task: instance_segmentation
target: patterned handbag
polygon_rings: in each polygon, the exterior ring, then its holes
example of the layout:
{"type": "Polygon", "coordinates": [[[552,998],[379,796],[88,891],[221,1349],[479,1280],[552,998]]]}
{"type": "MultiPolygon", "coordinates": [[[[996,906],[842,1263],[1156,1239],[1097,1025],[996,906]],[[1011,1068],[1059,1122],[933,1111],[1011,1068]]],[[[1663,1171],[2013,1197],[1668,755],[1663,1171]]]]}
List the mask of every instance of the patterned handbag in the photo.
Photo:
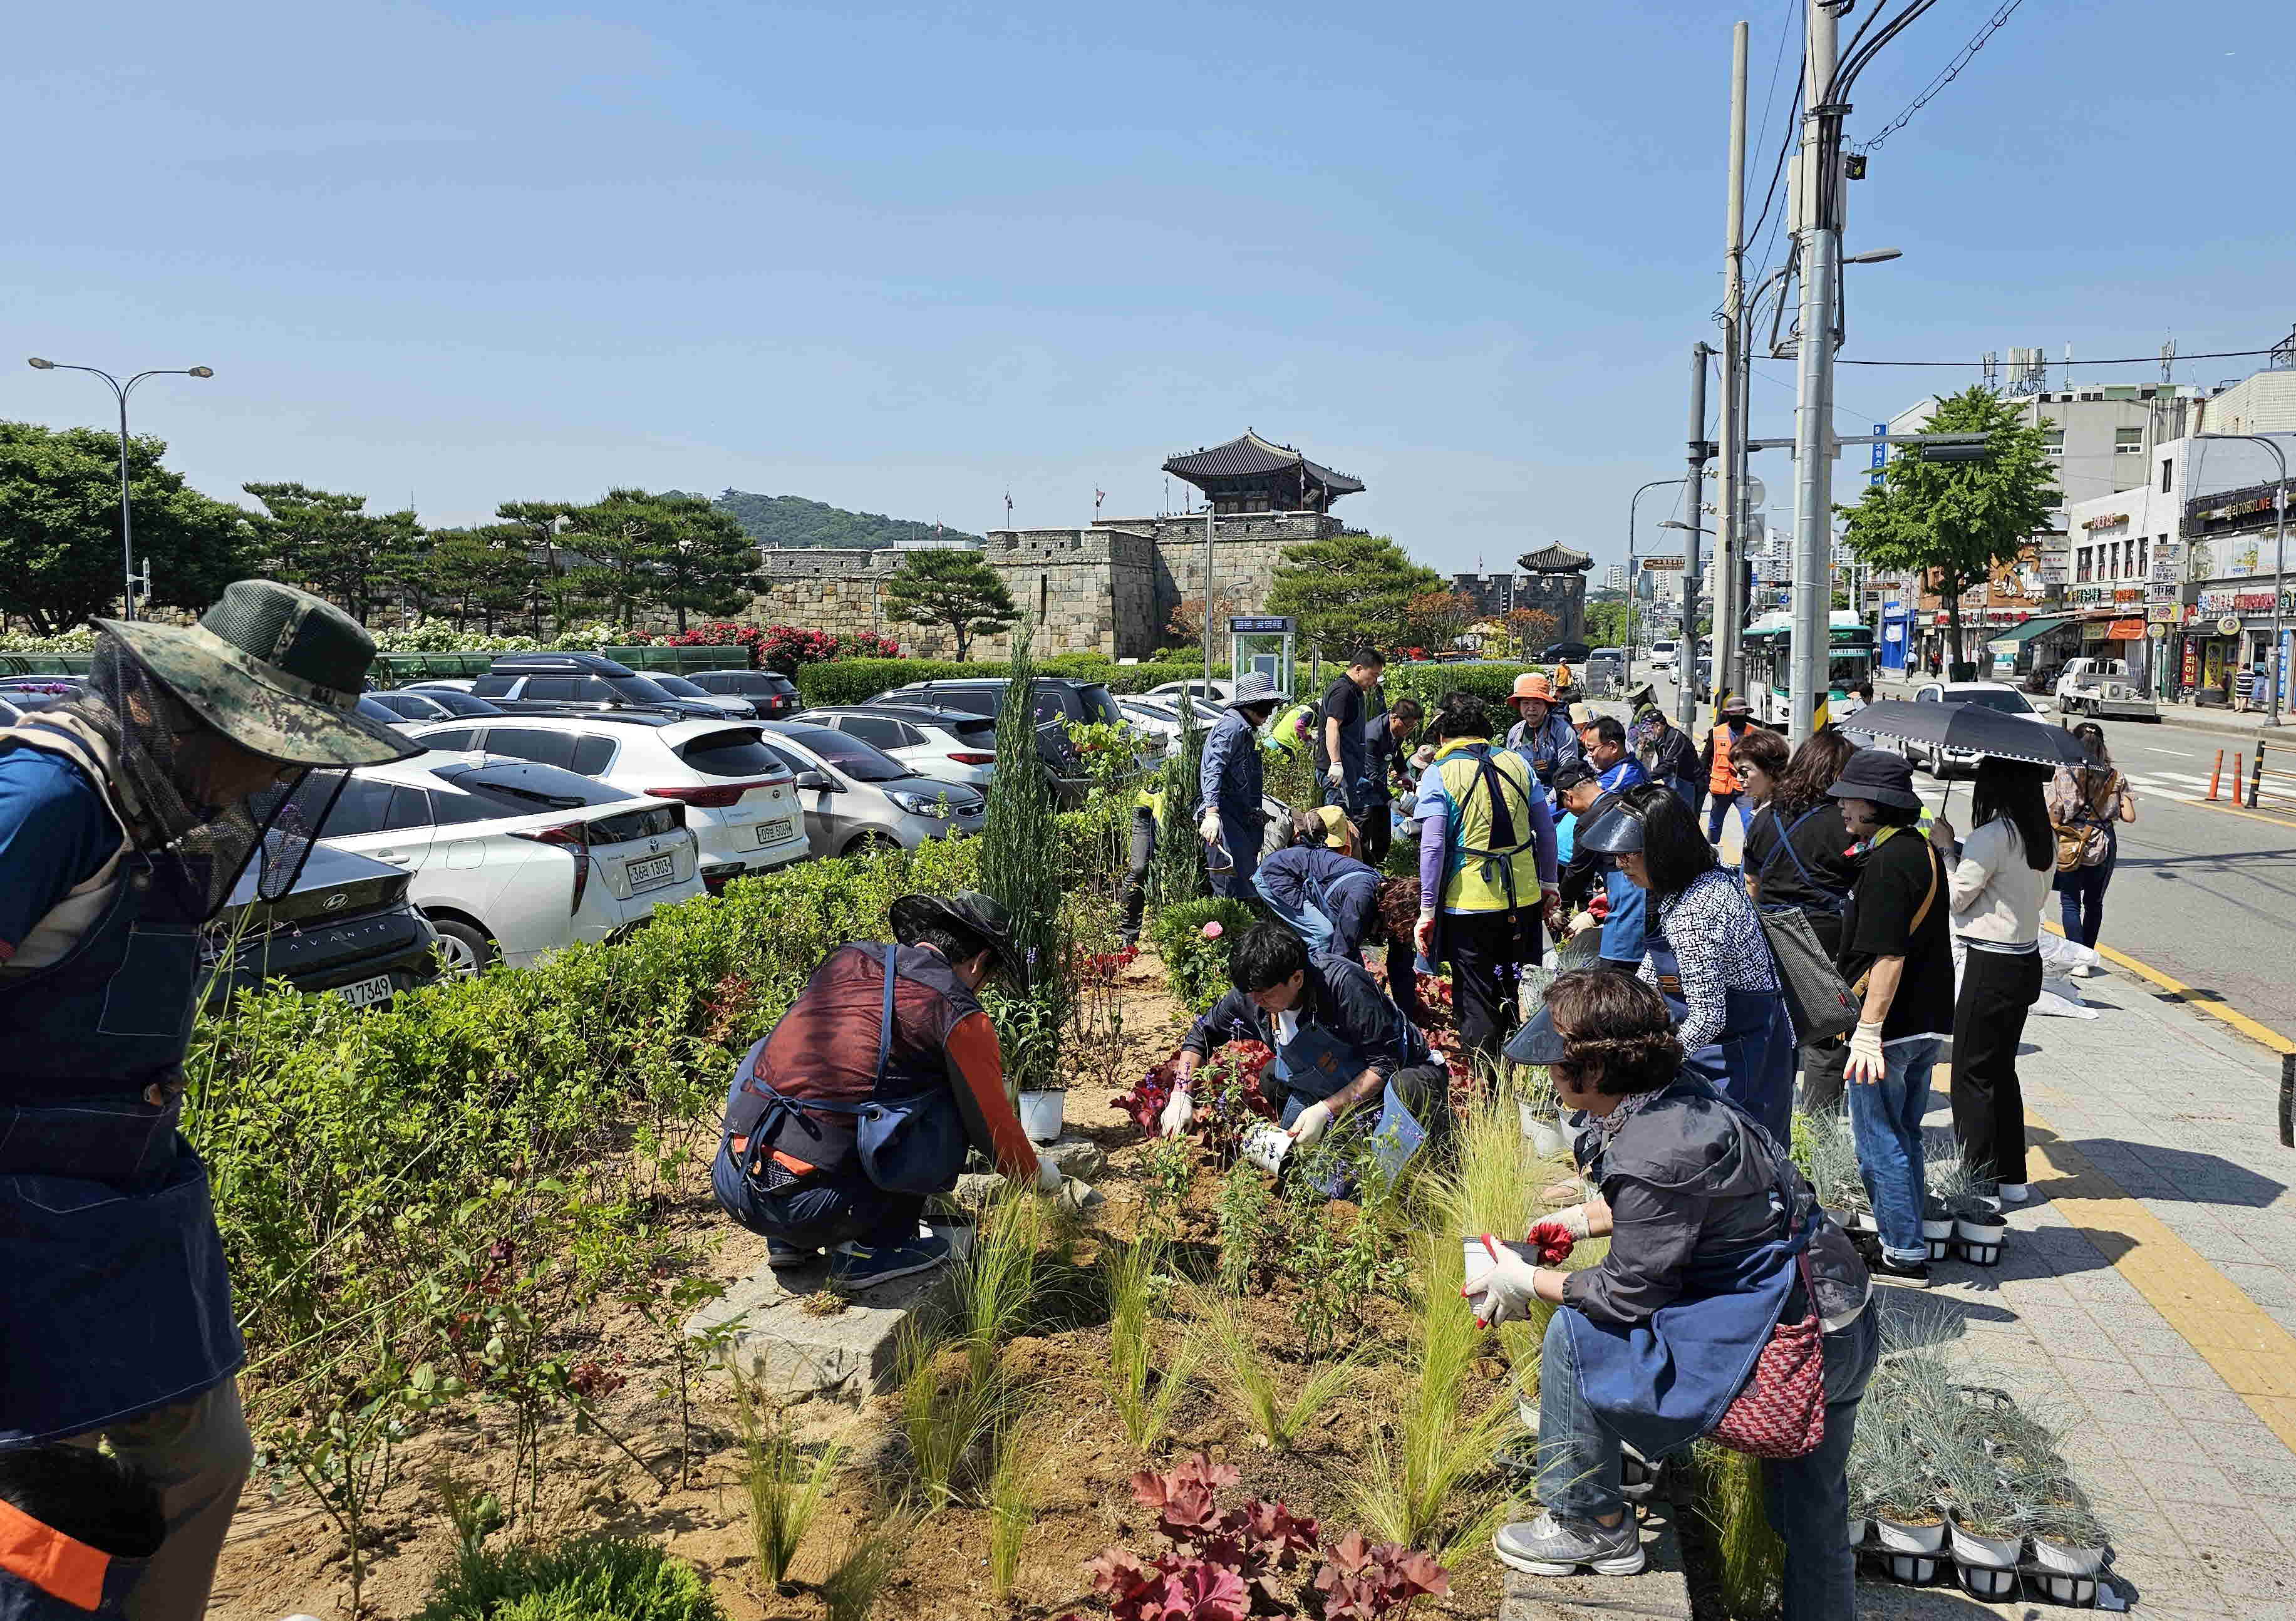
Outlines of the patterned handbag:
{"type": "Polygon", "coordinates": [[[1824,1383],[1823,1333],[1805,1245],[1796,1258],[1809,1313],[1801,1322],[1777,1323],[1757,1361],[1751,1379],[1706,1437],[1726,1448],[1761,1459],[1787,1460],[1808,1456],[1824,1440],[1825,1408],[1824,1383]]]}

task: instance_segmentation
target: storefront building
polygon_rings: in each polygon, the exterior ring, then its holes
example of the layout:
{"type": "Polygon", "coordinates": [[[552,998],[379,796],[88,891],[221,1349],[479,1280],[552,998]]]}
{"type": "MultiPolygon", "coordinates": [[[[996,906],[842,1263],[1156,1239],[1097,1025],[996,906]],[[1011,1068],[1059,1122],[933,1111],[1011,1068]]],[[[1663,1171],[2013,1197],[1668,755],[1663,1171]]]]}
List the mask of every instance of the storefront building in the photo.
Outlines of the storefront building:
{"type": "Polygon", "coordinates": [[[2178,682],[2187,690],[2214,701],[2262,707],[2270,702],[2273,672],[2277,669],[2282,708],[2292,706],[2292,667],[2296,656],[2296,590],[2281,575],[2276,481],[2193,497],[2185,503],[2185,530],[2188,582],[2181,619],[2178,682]],[[2274,659],[2275,631],[2278,631],[2278,658],[2274,659]]]}

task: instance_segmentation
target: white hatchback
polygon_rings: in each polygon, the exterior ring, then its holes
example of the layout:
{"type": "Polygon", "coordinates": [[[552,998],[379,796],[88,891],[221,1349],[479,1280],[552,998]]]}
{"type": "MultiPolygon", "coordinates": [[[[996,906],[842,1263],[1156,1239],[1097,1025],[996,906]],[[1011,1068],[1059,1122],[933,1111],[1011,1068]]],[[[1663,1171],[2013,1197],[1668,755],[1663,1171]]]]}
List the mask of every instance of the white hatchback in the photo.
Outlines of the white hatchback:
{"type": "Polygon", "coordinates": [[[436,930],[449,971],[469,973],[496,962],[528,967],[544,952],[580,941],[599,941],[646,920],[656,905],[702,895],[698,848],[683,805],[639,798],[567,771],[505,757],[428,752],[406,760],[352,772],[321,829],[322,840],[411,872],[407,896],[436,930]]]}
{"type": "Polygon", "coordinates": [[[713,894],[743,872],[763,872],[808,857],[811,853],[793,775],[784,763],[760,741],[761,728],[755,724],[690,718],[655,712],[586,710],[566,715],[525,714],[406,726],[408,734],[431,749],[483,751],[561,767],[633,794],[679,802],[690,810],[686,824],[699,839],[703,882],[713,894]]]}

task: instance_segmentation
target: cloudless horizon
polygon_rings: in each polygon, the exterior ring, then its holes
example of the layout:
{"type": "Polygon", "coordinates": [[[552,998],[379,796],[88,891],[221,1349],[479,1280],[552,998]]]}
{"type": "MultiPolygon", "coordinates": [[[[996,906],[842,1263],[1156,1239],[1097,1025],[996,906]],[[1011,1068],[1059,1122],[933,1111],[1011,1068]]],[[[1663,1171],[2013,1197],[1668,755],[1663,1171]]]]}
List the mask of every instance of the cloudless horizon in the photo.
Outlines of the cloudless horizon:
{"type": "MultiPolygon", "coordinates": [[[[1430,13],[1357,3],[1160,7],[619,4],[536,12],[472,4],[131,4],[20,13],[8,73],[18,245],[3,271],[18,353],[0,367],[0,418],[111,427],[113,401],[97,379],[24,367],[27,354],[114,370],[213,365],[215,379],[154,378],[135,393],[131,425],[209,495],[291,478],[449,525],[485,520],[504,499],[594,499],[611,484],[787,495],[977,531],[1052,524],[1164,510],[1163,458],[1253,429],[1367,482],[1334,510],[1444,571],[1501,568],[1553,541],[1620,560],[1632,488],[1683,471],[1689,346],[1718,338],[1730,23],[1752,22],[1749,188],[1758,209],[1794,94],[1800,0],[1746,11],[1682,1],[1566,10],[1472,3],[1430,13]]],[[[2296,323],[2273,160],[2284,143],[2284,11],[2251,0],[2180,9],[2098,0],[2076,9],[2028,4],[1874,159],[1848,197],[1847,251],[1901,247],[1898,262],[1849,270],[1846,358],[1967,359],[1960,373],[1843,366],[1835,392],[1843,432],[1976,380],[1980,353],[2037,343],[2082,381],[2158,380],[2157,364],[2086,369],[2082,358],[2267,348],[2296,323]]],[[[1940,0],[1866,72],[1846,128],[1855,146],[1900,112],[1996,10],[1996,0],[1940,0]]],[[[1756,360],[1754,431],[1789,430],[1792,363],[1756,360]]],[[[2258,370],[2258,360],[2179,360],[2176,380],[2210,385],[2258,370]]],[[[1791,463],[1757,457],[1784,520],[1791,463]]],[[[1663,494],[1643,503],[1645,550],[1669,515],[1663,494]]]]}

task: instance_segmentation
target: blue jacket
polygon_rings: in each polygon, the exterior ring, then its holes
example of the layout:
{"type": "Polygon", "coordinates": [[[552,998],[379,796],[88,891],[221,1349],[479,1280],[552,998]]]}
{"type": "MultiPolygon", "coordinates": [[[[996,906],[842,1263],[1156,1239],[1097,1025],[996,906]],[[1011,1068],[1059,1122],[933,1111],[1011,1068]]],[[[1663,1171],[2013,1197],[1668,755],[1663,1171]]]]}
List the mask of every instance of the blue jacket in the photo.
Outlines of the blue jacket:
{"type": "Polygon", "coordinates": [[[1204,744],[1200,768],[1199,806],[1210,805],[1224,819],[1259,825],[1263,795],[1262,764],[1256,731],[1240,712],[1230,710],[1214,725],[1204,744]]]}
{"type": "Polygon", "coordinates": [[[1544,725],[1534,730],[1527,721],[1519,721],[1506,734],[1505,746],[1526,757],[1540,782],[1550,786],[1555,771],[1562,765],[1584,759],[1584,750],[1576,732],[1563,710],[1551,709],[1544,725]]]}
{"type": "Polygon", "coordinates": [[[1366,934],[1380,874],[1369,865],[1330,847],[1292,846],[1262,860],[1257,872],[1272,904],[1289,909],[1312,908],[1324,915],[1332,927],[1331,955],[1354,957],[1366,934]]]}
{"type": "MultiPolygon", "coordinates": [[[[1303,1032],[1319,1028],[1363,1056],[1364,1066],[1389,1077],[1398,1069],[1426,1064],[1432,1057],[1424,1037],[1386,995],[1359,962],[1328,955],[1310,954],[1300,999],[1294,1008],[1303,1032]]],[[[1275,1047],[1275,1017],[1260,1010],[1244,993],[1232,988],[1196,1021],[1182,1043],[1182,1049],[1205,1057],[1231,1040],[1248,1040],[1275,1047]]]]}

